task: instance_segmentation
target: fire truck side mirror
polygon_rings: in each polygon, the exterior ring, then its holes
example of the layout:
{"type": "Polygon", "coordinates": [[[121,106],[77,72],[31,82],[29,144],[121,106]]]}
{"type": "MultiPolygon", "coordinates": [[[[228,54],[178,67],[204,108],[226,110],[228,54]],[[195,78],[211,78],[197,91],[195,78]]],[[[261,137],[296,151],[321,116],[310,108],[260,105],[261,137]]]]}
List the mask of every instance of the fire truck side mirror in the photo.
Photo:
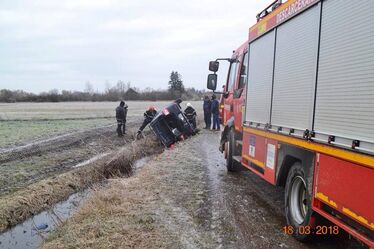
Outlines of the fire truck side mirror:
{"type": "Polygon", "coordinates": [[[217,61],[210,61],[209,64],[209,71],[215,72],[214,73],[218,71],[219,67],[219,62],[217,61]]]}
{"type": "Polygon", "coordinates": [[[208,75],[207,84],[207,88],[211,90],[215,91],[217,86],[217,74],[210,74],[208,75]]]}

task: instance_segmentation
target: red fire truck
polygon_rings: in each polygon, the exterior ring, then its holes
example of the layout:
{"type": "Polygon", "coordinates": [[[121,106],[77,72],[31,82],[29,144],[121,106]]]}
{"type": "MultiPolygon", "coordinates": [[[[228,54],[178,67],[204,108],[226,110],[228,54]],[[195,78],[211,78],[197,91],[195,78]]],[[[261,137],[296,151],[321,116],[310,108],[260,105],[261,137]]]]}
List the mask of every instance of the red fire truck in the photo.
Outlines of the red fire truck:
{"type": "Polygon", "coordinates": [[[290,0],[284,3],[277,0],[257,15],[257,23],[249,29],[249,40],[237,49],[231,58],[216,59],[209,64],[208,89],[216,90],[219,60],[227,60],[230,64],[227,80],[223,93],[223,117],[224,129],[222,133],[220,150],[225,153],[228,171],[236,171],[245,167],[273,185],[285,187],[285,214],[287,222],[285,231],[302,241],[317,235],[335,235],[341,228],[374,249],[374,41],[374,17],[372,13],[374,6],[374,0],[290,0]],[[332,223],[319,222],[326,219],[332,223]]]}

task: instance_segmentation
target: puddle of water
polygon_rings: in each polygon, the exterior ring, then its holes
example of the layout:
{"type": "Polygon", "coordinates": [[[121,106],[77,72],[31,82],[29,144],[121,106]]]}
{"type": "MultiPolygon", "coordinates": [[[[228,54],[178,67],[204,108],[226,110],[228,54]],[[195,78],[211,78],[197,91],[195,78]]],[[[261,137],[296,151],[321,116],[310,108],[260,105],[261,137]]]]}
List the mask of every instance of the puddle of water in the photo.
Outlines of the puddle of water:
{"type": "Polygon", "coordinates": [[[111,154],[109,153],[102,153],[104,154],[100,154],[89,159],[73,166],[73,168],[77,168],[83,166],[84,166],[91,163],[104,157],[105,156],[111,154]]]}
{"type": "Polygon", "coordinates": [[[35,216],[16,226],[4,233],[0,234],[0,249],[12,249],[37,248],[41,246],[44,240],[48,235],[50,231],[54,230],[60,223],[68,218],[74,213],[81,202],[86,199],[90,191],[88,190],[82,192],[73,194],[67,200],[57,204],[50,210],[42,212],[35,216]]]}
{"type": "MultiPolygon", "coordinates": [[[[60,223],[70,217],[77,209],[81,202],[87,198],[89,194],[89,190],[88,190],[71,195],[67,200],[57,204],[50,210],[42,212],[35,216],[16,226],[4,233],[0,234],[0,249],[21,249],[28,248],[32,249],[40,247],[49,233],[55,229],[60,223]]],[[[151,157],[145,157],[135,161],[133,167],[137,170],[141,168],[153,158],[151,157]]],[[[104,153],[76,165],[73,167],[80,167],[99,159],[110,153],[104,153]]]]}

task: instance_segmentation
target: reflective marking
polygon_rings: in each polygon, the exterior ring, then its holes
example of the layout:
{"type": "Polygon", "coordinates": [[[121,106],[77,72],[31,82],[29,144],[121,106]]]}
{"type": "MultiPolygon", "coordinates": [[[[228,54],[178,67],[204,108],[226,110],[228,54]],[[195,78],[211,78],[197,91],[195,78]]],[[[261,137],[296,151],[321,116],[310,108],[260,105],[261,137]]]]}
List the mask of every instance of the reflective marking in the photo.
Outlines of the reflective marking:
{"type": "Polygon", "coordinates": [[[369,224],[369,221],[363,217],[358,215],[347,208],[343,207],[342,211],[349,216],[358,221],[368,226],[369,227],[373,230],[374,230],[374,224],[372,223],[369,224]]]}
{"type": "Polygon", "coordinates": [[[265,167],[264,163],[255,159],[248,157],[250,156],[244,155],[243,154],[243,158],[247,160],[248,161],[252,162],[253,163],[257,166],[262,167],[260,168],[265,168],[265,167]]]}
{"type": "Polygon", "coordinates": [[[320,200],[336,208],[337,208],[337,204],[334,201],[330,200],[329,200],[328,196],[327,196],[320,192],[319,192],[317,193],[316,193],[315,197],[320,200]]]}
{"type": "MultiPolygon", "coordinates": [[[[359,215],[358,215],[349,209],[344,207],[343,206],[342,211],[343,213],[355,220],[365,225],[371,229],[372,230],[374,230],[374,223],[370,223],[368,220],[363,217],[359,215]]],[[[329,199],[329,197],[320,192],[319,192],[315,194],[315,197],[323,202],[332,206],[338,209],[337,206],[336,202],[333,201],[329,199]]]]}
{"type": "Polygon", "coordinates": [[[291,144],[307,149],[324,154],[332,156],[356,163],[362,164],[362,165],[370,168],[374,168],[374,157],[357,153],[351,151],[345,150],[338,148],[316,143],[317,142],[308,141],[300,139],[265,131],[263,131],[251,128],[244,127],[244,131],[253,134],[273,139],[291,144]]]}

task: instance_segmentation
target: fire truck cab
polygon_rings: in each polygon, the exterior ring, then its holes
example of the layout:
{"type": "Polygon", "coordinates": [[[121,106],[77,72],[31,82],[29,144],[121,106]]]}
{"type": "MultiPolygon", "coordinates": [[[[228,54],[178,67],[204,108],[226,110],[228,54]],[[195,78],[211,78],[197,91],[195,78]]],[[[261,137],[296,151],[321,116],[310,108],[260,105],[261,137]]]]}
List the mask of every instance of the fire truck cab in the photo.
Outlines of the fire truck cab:
{"type": "Polygon", "coordinates": [[[247,41],[234,51],[230,61],[230,65],[227,77],[227,80],[224,88],[224,92],[222,96],[223,100],[223,111],[222,124],[226,126],[229,121],[234,121],[233,126],[239,131],[241,130],[242,114],[242,109],[241,107],[245,98],[245,94],[244,89],[246,85],[247,81],[248,50],[248,46],[247,41]]]}
{"type": "Polygon", "coordinates": [[[223,135],[221,141],[221,151],[226,151],[225,156],[227,159],[232,160],[227,155],[228,148],[226,143],[231,131],[235,137],[237,141],[241,141],[242,129],[243,115],[245,100],[245,90],[247,82],[248,60],[248,42],[246,42],[233,51],[231,58],[219,58],[214,61],[210,61],[209,69],[215,73],[208,75],[208,84],[212,84],[208,89],[216,88],[217,80],[217,73],[219,66],[219,61],[222,60],[228,61],[230,64],[228,71],[226,83],[223,87],[223,92],[221,93],[220,108],[220,116],[221,122],[224,126],[223,135]]]}

